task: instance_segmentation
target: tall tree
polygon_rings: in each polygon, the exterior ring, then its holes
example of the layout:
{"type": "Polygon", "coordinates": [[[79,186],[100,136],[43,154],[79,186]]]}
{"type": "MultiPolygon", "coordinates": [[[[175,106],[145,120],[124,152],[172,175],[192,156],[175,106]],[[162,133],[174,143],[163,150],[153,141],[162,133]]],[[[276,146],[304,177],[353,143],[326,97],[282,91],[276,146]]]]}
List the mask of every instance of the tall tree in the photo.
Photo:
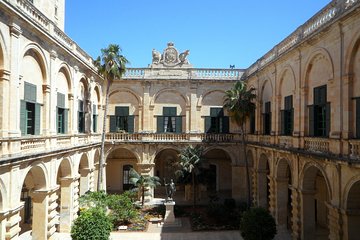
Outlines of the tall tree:
{"type": "Polygon", "coordinates": [[[203,159],[203,148],[199,145],[195,146],[189,145],[181,150],[179,154],[180,160],[178,164],[180,165],[180,169],[176,172],[178,176],[184,176],[184,173],[188,173],[191,174],[192,181],[193,199],[193,206],[197,205],[196,204],[196,179],[197,177],[200,173],[200,169],[201,163],[203,159]]]}
{"type": "Polygon", "coordinates": [[[249,166],[247,157],[246,144],[246,130],[245,123],[246,125],[246,120],[250,115],[250,114],[254,112],[256,107],[254,101],[256,97],[254,91],[256,90],[252,87],[248,89],[246,83],[242,81],[237,81],[232,89],[226,91],[225,95],[224,106],[228,111],[233,122],[234,122],[240,127],[242,138],[242,144],[246,170],[247,190],[247,203],[249,207],[251,203],[250,192],[250,185],[249,166]]]}
{"type": "Polygon", "coordinates": [[[129,178],[130,183],[134,184],[135,188],[132,190],[137,191],[138,195],[138,197],[141,197],[142,203],[142,207],[144,204],[146,192],[150,189],[148,188],[155,188],[160,185],[161,185],[160,178],[156,176],[144,176],[140,174],[137,172],[132,168],[129,173],[130,179],[129,178]]]}
{"type": "Polygon", "coordinates": [[[104,173],[103,175],[104,168],[103,170],[104,162],[104,151],[106,128],[106,121],[108,106],[110,87],[115,79],[121,79],[122,75],[125,73],[126,69],[125,65],[130,62],[121,54],[122,51],[119,45],[114,44],[110,44],[107,48],[101,50],[101,55],[95,60],[95,64],[98,69],[98,73],[104,78],[106,85],[105,104],[102,133],[101,140],[101,147],[100,152],[101,150],[99,165],[99,173],[97,187],[97,191],[103,190],[103,179],[104,173]]]}

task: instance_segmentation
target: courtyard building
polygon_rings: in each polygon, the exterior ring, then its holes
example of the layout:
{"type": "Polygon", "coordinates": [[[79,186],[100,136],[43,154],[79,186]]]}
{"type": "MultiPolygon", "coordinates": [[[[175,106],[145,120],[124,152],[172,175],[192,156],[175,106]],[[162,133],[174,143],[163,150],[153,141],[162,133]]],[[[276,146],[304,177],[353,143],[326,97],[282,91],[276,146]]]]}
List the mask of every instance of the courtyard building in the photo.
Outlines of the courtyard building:
{"type": "MultiPolygon", "coordinates": [[[[170,41],[162,52],[148,49],[153,62],[146,68],[128,68],[122,79],[115,80],[110,89],[108,115],[104,116],[105,87],[103,78],[98,74],[92,58],[64,33],[65,0],[0,0],[0,239],[17,239],[30,231],[34,239],[56,239],[58,233],[70,233],[71,224],[78,215],[80,195],[97,189],[99,169],[105,170],[101,188],[110,193],[120,193],[130,189],[129,172],[132,167],[143,175],[157,176],[168,181],[176,178],[174,165],[182,148],[191,145],[201,145],[204,149],[205,168],[212,178],[199,188],[197,199],[204,201],[212,193],[241,202],[247,199],[245,163],[241,147],[241,131],[223,107],[225,91],[231,89],[236,81],[244,81],[256,90],[256,109],[246,123],[247,152],[250,168],[252,205],[266,207],[276,220],[278,231],[286,233],[293,239],[333,239],[356,240],[360,233],[360,2],[356,0],[335,0],[331,2],[247,69],[222,69],[196,68],[190,62],[189,50],[179,48],[170,41]],[[104,166],[99,165],[102,125],[103,117],[107,120],[104,166]]],[[[185,202],[193,199],[185,184],[178,184],[177,194],[185,202]]],[[[152,191],[149,199],[163,197],[165,189],[161,187],[152,191]]]]}

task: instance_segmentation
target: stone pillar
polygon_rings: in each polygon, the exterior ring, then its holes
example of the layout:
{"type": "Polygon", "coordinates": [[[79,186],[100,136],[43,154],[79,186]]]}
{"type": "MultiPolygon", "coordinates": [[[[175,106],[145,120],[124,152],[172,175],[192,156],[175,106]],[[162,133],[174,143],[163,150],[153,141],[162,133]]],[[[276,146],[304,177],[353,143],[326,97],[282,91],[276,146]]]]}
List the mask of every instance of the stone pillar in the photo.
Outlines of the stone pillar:
{"type": "Polygon", "coordinates": [[[287,216],[288,208],[287,210],[288,202],[288,178],[278,178],[280,177],[276,178],[276,192],[275,190],[276,196],[276,219],[278,227],[279,228],[285,228],[286,230],[287,224],[287,216]]]}
{"type": "Polygon", "coordinates": [[[257,170],[257,202],[259,207],[264,207],[262,208],[268,209],[268,205],[267,186],[267,170],[257,170]]]}
{"type": "Polygon", "coordinates": [[[57,133],[57,121],[56,117],[57,117],[56,111],[57,101],[57,92],[55,88],[57,83],[57,71],[60,69],[57,69],[56,64],[56,60],[58,56],[56,52],[57,51],[52,50],[50,53],[50,70],[49,77],[50,77],[47,82],[47,83],[50,87],[49,86],[50,93],[49,102],[47,106],[45,106],[49,108],[48,114],[49,122],[47,128],[46,134],[52,135],[56,135],[57,133]]]}
{"type": "Polygon", "coordinates": [[[134,127],[136,128],[134,130],[137,132],[142,132],[144,128],[143,121],[144,113],[143,109],[143,105],[139,105],[138,110],[138,125],[134,127]]]}
{"type": "MultiPolygon", "coordinates": [[[[50,119],[51,109],[51,86],[48,84],[44,84],[43,86],[42,84],[43,95],[43,99],[42,114],[41,119],[45,120],[43,121],[42,122],[42,131],[40,131],[40,135],[50,135],[51,130],[50,132],[51,126],[50,128],[51,122],[50,124],[51,118],[50,119]]],[[[51,146],[46,146],[49,147],[51,146]]]]}
{"type": "Polygon", "coordinates": [[[73,212],[74,199],[73,201],[74,195],[74,186],[76,181],[72,178],[65,178],[67,177],[60,179],[60,211],[59,213],[60,217],[59,221],[60,227],[59,226],[60,232],[70,232],[71,226],[71,224],[73,220],[73,212]]]}
{"type": "Polygon", "coordinates": [[[48,231],[49,203],[49,195],[48,191],[38,190],[34,190],[36,191],[30,192],[30,194],[32,201],[32,238],[35,239],[47,239],[48,237],[48,231]]]}
{"type": "Polygon", "coordinates": [[[291,187],[292,194],[291,195],[292,216],[291,222],[292,224],[292,239],[295,240],[299,240],[301,237],[301,221],[300,214],[301,216],[300,207],[301,209],[300,200],[300,195],[297,189],[293,187],[291,187]]]}
{"type": "Polygon", "coordinates": [[[267,177],[269,180],[269,211],[275,218],[276,214],[276,193],[275,184],[275,180],[273,176],[268,175],[267,177]]]}
{"type": "Polygon", "coordinates": [[[20,205],[12,209],[7,211],[8,212],[2,216],[6,217],[7,218],[2,221],[5,221],[5,239],[7,240],[18,239],[21,229],[19,225],[20,221],[21,221],[20,212],[24,206],[22,202],[20,205]]]}
{"type": "Polygon", "coordinates": [[[245,202],[247,201],[247,187],[246,170],[246,166],[234,165],[232,167],[232,196],[236,201],[245,202]]]}
{"type": "Polygon", "coordinates": [[[58,205],[57,204],[58,194],[57,196],[57,191],[59,188],[59,186],[57,186],[51,190],[48,194],[49,198],[48,203],[49,207],[48,208],[48,222],[47,227],[48,231],[47,236],[49,239],[53,239],[54,238],[54,234],[56,231],[56,225],[59,224],[59,215],[56,209],[58,205]]]}
{"type": "MultiPolygon", "coordinates": [[[[6,138],[8,135],[9,113],[7,110],[9,109],[10,100],[9,93],[11,91],[10,86],[10,72],[6,70],[2,69],[0,69],[0,99],[2,99],[2,101],[0,104],[0,137],[2,137],[6,138]]],[[[8,154],[8,152],[5,152],[3,148],[3,153],[1,154],[8,154]]]]}
{"type": "Polygon", "coordinates": [[[329,237],[329,239],[334,240],[338,240],[343,239],[342,223],[343,223],[340,209],[336,207],[329,203],[325,203],[327,208],[328,208],[328,227],[330,232],[329,237]]]}
{"type": "MultiPolygon", "coordinates": [[[[306,87],[302,87],[300,92],[300,96],[301,102],[299,111],[294,111],[294,126],[300,126],[298,131],[300,132],[296,135],[298,135],[301,137],[304,137],[306,133],[309,124],[308,123],[308,109],[307,107],[308,103],[307,98],[308,92],[308,88],[306,87]]],[[[304,148],[304,139],[300,138],[300,142],[298,143],[298,147],[300,148],[304,148]]]]}
{"type": "MultiPolygon", "coordinates": [[[[155,164],[145,163],[140,163],[142,164],[137,164],[139,174],[146,176],[154,176],[154,170],[155,164]]],[[[145,196],[145,200],[151,200],[154,196],[154,188],[150,188],[148,191],[150,194],[147,196],[145,196]]]]}
{"type": "MultiPolygon", "coordinates": [[[[17,137],[21,135],[20,126],[20,95],[19,90],[20,78],[20,66],[19,62],[22,60],[18,58],[22,56],[20,50],[20,41],[19,39],[22,32],[21,28],[15,23],[10,26],[11,40],[10,48],[11,56],[10,54],[11,60],[10,73],[10,82],[9,95],[14,101],[9,101],[9,106],[8,113],[13,113],[9,115],[8,127],[9,131],[8,133],[8,137],[17,137]]],[[[15,154],[15,146],[12,150],[15,154]]],[[[20,145],[17,150],[20,151],[20,145]]]]}
{"type": "Polygon", "coordinates": [[[72,187],[73,195],[72,193],[73,200],[72,205],[73,203],[72,210],[71,208],[70,212],[74,221],[78,216],[77,214],[79,210],[79,200],[78,202],[79,196],[79,183],[80,175],[77,175],[77,176],[73,178],[73,182],[72,187]]]}
{"type": "Polygon", "coordinates": [[[150,82],[146,82],[143,87],[144,91],[143,102],[143,131],[147,132],[152,131],[152,129],[151,122],[152,124],[150,111],[151,113],[150,106],[150,90],[151,84],[150,82]]]}
{"type": "Polygon", "coordinates": [[[197,91],[198,87],[197,84],[194,83],[190,85],[190,102],[189,117],[187,118],[188,124],[189,122],[189,132],[200,132],[199,127],[198,122],[199,124],[200,119],[197,119],[197,100],[198,102],[197,91]]]}

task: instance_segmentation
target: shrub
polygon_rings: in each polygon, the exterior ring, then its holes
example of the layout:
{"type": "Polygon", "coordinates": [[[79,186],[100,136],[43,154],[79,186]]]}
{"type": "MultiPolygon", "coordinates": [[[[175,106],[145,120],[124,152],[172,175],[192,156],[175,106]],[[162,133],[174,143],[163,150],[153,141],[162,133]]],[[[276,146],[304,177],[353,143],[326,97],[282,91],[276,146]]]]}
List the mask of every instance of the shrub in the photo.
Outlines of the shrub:
{"type": "Polygon", "coordinates": [[[106,209],[107,205],[108,195],[103,191],[94,192],[88,191],[87,193],[80,197],[79,201],[80,205],[80,209],[85,209],[93,207],[97,208],[101,208],[106,209]]]}
{"type": "Polygon", "coordinates": [[[275,220],[270,213],[268,213],[265,209],[261,208],[251,208],[245,212],[244,211],[240,224],[240,229],[242,237],[246,240],[270,240],[274,238],[277,232],[275,220]]]}
{"type": "Polygon", "coordinates": [[[138,210],[136,208],[131,198],[131,193],[123,193],[125,194],[117,195],[108,195],[107,204],[110,210],[111,210],[110,215],[111,218],[114,224],[115,225],[120,224],[118,223],[125,224],[129,223],[133,220],[139,216],[138,210]]]}
{"type": "Polygon", "coordinates": [[[71,236],[73,240],[108,240],[109,238],[112,227],[112,224],[109,218],[105,212],[102,208],[90,208],[80,212],[80,216],[75,220],[73,225],[71,229],[71,236]]]}

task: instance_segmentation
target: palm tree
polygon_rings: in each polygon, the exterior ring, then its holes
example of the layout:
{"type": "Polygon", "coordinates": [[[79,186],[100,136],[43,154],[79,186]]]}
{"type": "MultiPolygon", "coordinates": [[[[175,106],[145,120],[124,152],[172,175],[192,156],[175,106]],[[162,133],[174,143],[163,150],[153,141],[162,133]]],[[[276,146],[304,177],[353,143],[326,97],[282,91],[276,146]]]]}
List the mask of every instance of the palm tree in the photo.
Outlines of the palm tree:
{"type": "Polygon", "coordinates": [[[100,56],[94,61],[95,65],[98,69],[98,73],[103,77],[106,82],[106,86],[105,105],[103,123],[102,133],[101,140],[101,147],[100,152],[101,150],[99,165],[99,174],[97,186],[98,191],[102,190],[103,176],[104,155],[104,151],[106,128],[106,119],[108,108],[109,95],[110,87],[115,79],[120,79],[124,73],[125,73],[126,69],[125,65],[129,62],[124,56],[120,54],[122,50],[118,45],[114,44],[110,44],[107,48],[101,50],[101,58],[100,56]]]}
{"type": "Polygon", "coordinates": [[[202,154],[203,156],[203,148],[199,145],[195,146],[189,145],[181,150],[179,154],[180,160],[178,164],[180,165],[180,169],[175,173],[179,176],[184,176],[184,173],[188,173],[191,174],[192,181],[193,197],[193,207],[195,207],[196,203],[196,178],[200,173],[200,166],[203,159],[202,154]]]}
{"type": "Polygon", "coordinates": [[[147,192],[149,188],[155,188],[160,185],[161,185],[160,178],[156,176],[144,176],[140,174],[135,170],[132,168],[129,173],[130,179],[129,178],[130,183],[137,187],[131,190],[139,192],[138,193],[138,197],[141,196],[142,204],[143,207],[145,199],[146,192],[147,192]]]}
{"type": "Polygon", "coordinates": [[[232,120],[239,126],[242,134],[242,141],[246,171],[247,187],[247,203],[249,207],[251,203],[250,192],[250,181],[248,161],[247,156],[245,136],[246,134],[245,128],[246,120],[254,111],[256,107],[254,101],[256,96],[252,87],[248,89],[246,83],[242,81],[237,81],[232,89],[226,91],[225,94],[224,107],[228,110],[232,120]]]}

